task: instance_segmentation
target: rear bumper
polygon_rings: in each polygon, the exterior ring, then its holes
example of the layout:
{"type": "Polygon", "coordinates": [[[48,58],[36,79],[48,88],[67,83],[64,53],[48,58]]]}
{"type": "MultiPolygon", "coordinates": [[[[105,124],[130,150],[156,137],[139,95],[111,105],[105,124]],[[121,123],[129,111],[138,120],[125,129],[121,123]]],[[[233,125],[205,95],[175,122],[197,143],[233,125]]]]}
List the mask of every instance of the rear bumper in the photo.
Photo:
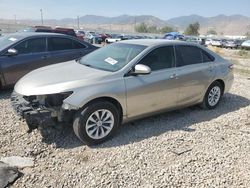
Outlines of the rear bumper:
{"type": "Polygon", "coordinates": [[[51,120],[51,114],[52,112],[36,103],[31,103],[25,99],[22,95],[16,94],[18,93],[13,92],[11,96],[11,103],[14,110],[17,115],[23,119],[25,119],[29,127],[29,129],[33,129],[34,127],[31,125],[37,125],[42,124],[48,121],[49,120],[51,120]]]}

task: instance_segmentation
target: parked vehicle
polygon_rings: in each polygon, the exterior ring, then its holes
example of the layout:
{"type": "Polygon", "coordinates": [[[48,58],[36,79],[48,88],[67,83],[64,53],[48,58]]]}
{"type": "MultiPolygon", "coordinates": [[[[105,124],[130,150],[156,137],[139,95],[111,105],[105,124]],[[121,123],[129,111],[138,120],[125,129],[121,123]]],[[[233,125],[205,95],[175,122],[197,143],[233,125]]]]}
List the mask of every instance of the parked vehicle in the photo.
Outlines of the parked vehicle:
{"type": "Polygon", "coordinates": [[[0,88],[3,87],[12,85],[16,83],[16,81],[27,73],[34,69],[48,65],[67,61],[79,58],[92,51],[97,48],[85,42],[80,41],[75,38],[61,34],[45,33],[25,32],[27,33],[16,33],[5,36],[0,38],[0,88]]]}
{"type": "Polygon", "coordinates": [[[223,47],[228,48],[232,48],[230,49],[237,48],[238,48],[238,44],[237,44],[236,40],[226,40],[224,44],[223,43],[223,47]]]}
{"type": "Polygon", "coordinates": [[[212,39],[211,44],[212,46],[221,47],[223,46],[221,45],[223,45],[221,40],[217,39],[212,39]]]}
{"type": "Polygon", "coordinates": [[[112,35],[105,33],[101,34],[100,35],[100,36],[102,40],[102,42],[105,42],[106,38],[112,37],[110,36],[112,35]]]}
{"type": "Polygon", "coordinates": [[[85,39],[83,39],[87,42],[92,43],[90,44],[96,43],[97,44],[101,44],[102,40],[101,36],[98,34],[92,32],[88,32],[87,34],[86,32],[85,39]]]}
{"type": "Polygon", "coordinates": [[[52,117],[60,121],[71,121],[73,118],[73,128],[75,133],[79,139],[88,144],[98,144],[103,142],[111,137],[119,127],[120,124],[168,110],[175,109],[197,104],[201,104],[202,108],[211,109],[216,107],[224,93],[228,91],[232,85],[233,79],[232,64],[218,55],[202,46],[192,43],[163,40],[141,40],[128,40],[108,45],[93,52],[85,56],[76,62],[72,61],[57,65],[48,66],[34,71],[23,77],[15,86],[14,92],[11,99],[16,111],[25,119],[31,130],[36,125],[52,117]]]}
{"type": "Polygon", "coordinates": [[[18,32],[46,32],[50,33],[54,32],[52,28],[49,26],[33,26],[35,27],[30,27],[19,30],[18,32]]]}
{"type": "Polygon", "coordinates": [[[108,43],[113,43],[123,40],[123,35],[117,34],[111,34],[110,37],[106,38],[105,42],[108,43]]]}
{"type": "Polygon", "coordinates": [[[77,36],[75,32],[74,29],[69,28],[65,28],[57,27],[53,30],[53,32],[67,35],[74,37],[78,37],[77,36]]]}
{"type": "Polygon", "coordinates": [[[243,42],[241,45],[242,48],[246,49],[250,49],[250,40],[246,40],[248,41],[243,42]]]}
{"type": "Polygon", "coordinates": [[[188,42],[191,42],[202,45],[205,45],[205,39],[200,37],[192,36],[185,36],[184,40],[188,42]]]}
{"type": "Polygon", "coordinates": [[[84,40],[85,34],[86,33],[82,30],[77,30],[75,31],[77,38],[79,38],[80,40],[84,40]]]}
{"type": "Polygon", "coordinates": [[[205,45],[208,45],[206,46],[211,45],[212,45],[212,39],[209,38],[205,40],[205,45]]]}
{"type": "Polygon", "coordinates": [[[172,40],[184,40],[184,36],[181,34],[177,32],[171,32],[169,33],[165,33],[163,37],[163,39],[172,40]]]}

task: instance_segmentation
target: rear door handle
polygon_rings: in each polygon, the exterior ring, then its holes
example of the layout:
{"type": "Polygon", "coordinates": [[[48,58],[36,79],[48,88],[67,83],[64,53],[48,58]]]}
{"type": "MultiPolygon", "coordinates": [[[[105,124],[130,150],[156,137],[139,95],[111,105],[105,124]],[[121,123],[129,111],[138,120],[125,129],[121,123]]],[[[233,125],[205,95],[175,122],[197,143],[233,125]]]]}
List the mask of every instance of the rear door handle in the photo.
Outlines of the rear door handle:
{"type": "Polygon", "coordinates": [[[177,79],[178,78],[177,74],[174,74],[170,76],[170,79],[177,79]]]}

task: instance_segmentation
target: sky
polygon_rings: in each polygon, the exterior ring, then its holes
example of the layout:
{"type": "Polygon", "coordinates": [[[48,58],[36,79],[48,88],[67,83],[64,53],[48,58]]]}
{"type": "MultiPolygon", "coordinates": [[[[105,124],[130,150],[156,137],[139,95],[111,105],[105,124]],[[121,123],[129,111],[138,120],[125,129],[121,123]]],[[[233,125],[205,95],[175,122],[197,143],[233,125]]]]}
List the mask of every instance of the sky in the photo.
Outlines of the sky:
{"type": "Polygon", "coordinates": [[[250,0],[178,0],[180,1],[174,0],[38,0],[0,0],[0,19],[12,19],[16,16],[17,19],[40,19],[40,9],[43,10],[44,19],[76,18],[77,16],[92,15],[108,16],[109,17],[117,16],[125,14],[134,16],[139,15],[152,15],[165,20],[175,17],[184,16],[195,14],[207,17],[218,16],[216,15],[223,14],[227,15],[240,14],[250,17],[250,0]]]}

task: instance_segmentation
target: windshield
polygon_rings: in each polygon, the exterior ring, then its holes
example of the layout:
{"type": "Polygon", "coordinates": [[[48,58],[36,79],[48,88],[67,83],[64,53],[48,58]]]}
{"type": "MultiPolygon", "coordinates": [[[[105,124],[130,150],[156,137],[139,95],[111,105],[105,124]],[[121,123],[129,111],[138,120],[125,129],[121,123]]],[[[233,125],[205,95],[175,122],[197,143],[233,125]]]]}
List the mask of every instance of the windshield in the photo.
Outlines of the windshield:
{"type": "Polygon", "coordinates": [[[6,35],[0,38],[0,50],[2,50],[18,41],[22,38],[22,37],[11,35],[6,35]]]}
{"type": "Polygon", "coordinates": [[[140,45],[131,44],[119,43],[115,43],[101,48],[87,55],[80,59],[80,63],[84,65],[99,69],[110,71],[114,72],[115,71],[119,70],[125,66],[126,65],[140,53],[146,48],[146,46],[140,45]]]}

